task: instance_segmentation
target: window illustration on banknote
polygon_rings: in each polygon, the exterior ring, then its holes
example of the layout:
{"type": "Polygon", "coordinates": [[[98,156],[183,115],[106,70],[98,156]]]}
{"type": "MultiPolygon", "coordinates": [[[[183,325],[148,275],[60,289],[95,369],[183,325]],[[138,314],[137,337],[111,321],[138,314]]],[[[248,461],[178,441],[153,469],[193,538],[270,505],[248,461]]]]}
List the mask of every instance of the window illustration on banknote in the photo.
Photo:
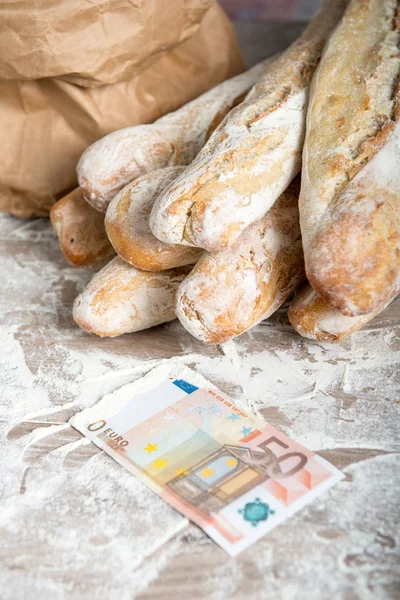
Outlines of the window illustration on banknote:
{"type": "Polygon", "coordinates": [[[258,417],[247,414],[237,407],[230,398],[213,386],[199,387],[185,379],[170,377],[149,390],[128,400],[118,412],[87,423],[83,426],[72,420],[74,425],[177,509],[200,526],[216,541],[234,555],[281,522],[316,495],[342,477],[338,471],[320,457],[292,440],[258,417]]]}

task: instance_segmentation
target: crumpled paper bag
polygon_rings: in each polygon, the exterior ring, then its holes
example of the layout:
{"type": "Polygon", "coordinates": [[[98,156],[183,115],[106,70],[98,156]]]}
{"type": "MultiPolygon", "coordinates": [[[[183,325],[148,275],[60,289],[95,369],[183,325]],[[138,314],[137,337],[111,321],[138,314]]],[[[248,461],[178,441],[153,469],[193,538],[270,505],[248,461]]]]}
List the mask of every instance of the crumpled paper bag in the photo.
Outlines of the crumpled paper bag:
{"type": "Polygon", "coordinates": [[[191,36],[198,28],[214,0],[98,0],[87,2],[80,0],[8,0],[0,4],[0,80],[30,80],[55,77],[83,86],[96,86],[113,83],[131,78],[155,61],[161,53],[173,48],[191,36]]]}
{"type": "MultiPolygon", "coordinates": [[[[48,78],[36,80],[0,81],[0,209],[21,217],[47,216],[53,203],[77,186],[75,169],[78,159],[87,146],[110,132],[123,127],[150,122],[177,108],[223,80],[241,72],[243,66],[234,31],[224,12],[216,3],[206,13],[197,30],[191,37],[171,50],[160,53],[150,66],[134,76],[109,85],[97,87],[83,87],[62,78],[48,78]]],[[[148,2],[153,5],[156,0],[138,0],[132,4],[144,5],[148,2]]],[[[166,14],[173,3],[169,0],[163,7],[166,14]]]]}

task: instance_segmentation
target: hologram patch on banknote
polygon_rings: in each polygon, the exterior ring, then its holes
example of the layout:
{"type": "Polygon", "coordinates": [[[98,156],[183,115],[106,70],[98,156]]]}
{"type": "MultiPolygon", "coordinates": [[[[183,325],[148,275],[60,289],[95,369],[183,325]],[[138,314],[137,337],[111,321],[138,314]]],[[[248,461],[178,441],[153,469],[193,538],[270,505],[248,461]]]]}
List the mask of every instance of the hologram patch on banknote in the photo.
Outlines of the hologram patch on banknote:
{"type": "Polygon", "coordinates": [[[104,397],[97,405],[73,416],[71,424],[185,516],[202,528],[212,539],[233,556],[252,544],[344,477],[342,473],[321,457],[292,440],[259,417],[248,414],[236,406],[233,400],[193,370],[181,365],[164,365],[155,369],[143,378],[104,397]]]}

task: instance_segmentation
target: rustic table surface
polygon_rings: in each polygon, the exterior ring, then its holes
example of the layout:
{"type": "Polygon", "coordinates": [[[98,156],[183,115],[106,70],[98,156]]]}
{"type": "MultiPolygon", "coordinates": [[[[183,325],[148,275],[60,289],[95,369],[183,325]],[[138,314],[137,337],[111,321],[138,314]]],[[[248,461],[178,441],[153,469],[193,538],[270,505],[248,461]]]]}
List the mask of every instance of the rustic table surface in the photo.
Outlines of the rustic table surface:
{"type": "MultiPolygon", "coordinates": [[[[1,380],[2,384],[1,420],[2,446],[0,465],[0,596],[3,600],[48,599],[171,599],[175,598],[224,599],[381,599],[400,598],[399,509],[400,298],[363,330],[339,345],[302,340],[290,327],[284,306],[270,319],[226,347],[206,347],[190,337],[177,322],[117,339],[96,339],[79,330],[71,320],[72,301],[90,277],[90,270],[71,268],[62,257],[47,219],[25,222],[5,215],[0,217],[0,258],[3,276],[0,295],[1,380]],[[194,367],[248,409],[260,412],[271,424],[323,455],[346,474],[343,481],[237,558],[232,560],[208,538],[68,425],[68,419],[77,411],[96,402],[102,395],[136,379],[164,360],[178,360],[194,367]]],[[[295,24],[241,24],[237,30],[249,64],[286,46],[303,26],[295,24]]]]}

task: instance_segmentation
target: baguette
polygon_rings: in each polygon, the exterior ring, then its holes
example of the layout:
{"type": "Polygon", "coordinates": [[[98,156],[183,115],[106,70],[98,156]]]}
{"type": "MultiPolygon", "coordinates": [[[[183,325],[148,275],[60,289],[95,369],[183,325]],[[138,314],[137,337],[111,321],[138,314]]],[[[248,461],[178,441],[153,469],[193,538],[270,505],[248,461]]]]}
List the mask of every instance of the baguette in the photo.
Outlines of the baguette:
{"type": "Polygon", "coordinates": [[[161,241],[198,246],[210,251],[222,249],[235,241],[246,227],[264,215],[300,170],[302,148],[305,130],[305,117],[309,85],[327,38],[343,12],[347,0],[328,0],[313,19],[299,39],[267,67],[266,72],[251,90],[244,101],[229,113],[190,166],[165,192],[154,205],[150,223],[153,232],[161,241]]]}
{"type": "Polygon", "coordinates": [[[175,298],[175,311],[183,326],[195,337],[208,344],[221,344],[240,334],[272,314],[294,291],[304,277],[303,259],[298,210],[299,181],[296,179],[283,194],[266,216],[250,226],[232,246],[221,251],[204,255],[187,278],[179,285],[175,298]]]}
{"type": "Polygon", "coordinates": [[[300,197],[300,211],[307,277],[315,290],[326,302],[348,316],[374,314],[398,285],[400,269],[400,80],[400,25],[398,0],[353,0],[328,44],[312,84],[303,159],[302,186],[300,197]]]}
{"type": "Polygon", "coordinates": [[[84,266],[96,264],[110,258],[115,254],[114,250],[107,237],[104,224],[104,216],[91,207],[84,199],[81,188],[77,188],[55,203],[50,211],[50,218],[53,228],[59,239],[61,250],[67,260],[75,266],[84,266]]]}
{"type": "Polygon", "coordinates": [[[345,316],[336,309],[328,305],[315,291],[307,282],[297,292],[289,307],[288,314],[289,319],[294,328],[300,335],[309,339],[334,342],[338,342],[342,339],[347,337],[359,330],[370,321],[388,305],[396,296],[400,291],[400,286],[392,291],[382,305],[377,308],[374,312],[358,316],[345,316]]]}
{"type": "Polygon", "coordinates": [[[116,251],[125,261],[142,270],[158,271],[196,263],[203,251],[197,248],[178,245],[170,245],[159,241],[152,233],[149,226],[149,216],[155,199],[164,188],[172,182],[185,167],[167,167],[140,177],[123,188],[111,202],[106,212],[105,223],[106,230],[110,241],[116,251]]]}
{"type": "Polygon", "coordinates": [[[81,294],[76,298],[73,308],[73,317],[76,323],[88,333],[94,333],[101,337],[112,337],[149,328],[176,319],[173,308],[173,294],[178,285],[191,269],[186,267],[155,273],[142,271],[126,263],[120,257],[116,257],[93,277],[81,294]]]}
{"type": "Polygon", "coordinates": [[[124,186],[143,174],[166,166],[185,165],[190,163],[204,144],[211,131],[215,128],[225,115],[245,94],[263,73],[269,60],[267,59],[249,70],[218,85],[177,110],[162,117],[149,125],[140,125],[119,130],[107,135],[87,148],[80,159],[77,168],[78,181],[88,202],[99,211],[104,212],[112,199],[124,186]]]}

